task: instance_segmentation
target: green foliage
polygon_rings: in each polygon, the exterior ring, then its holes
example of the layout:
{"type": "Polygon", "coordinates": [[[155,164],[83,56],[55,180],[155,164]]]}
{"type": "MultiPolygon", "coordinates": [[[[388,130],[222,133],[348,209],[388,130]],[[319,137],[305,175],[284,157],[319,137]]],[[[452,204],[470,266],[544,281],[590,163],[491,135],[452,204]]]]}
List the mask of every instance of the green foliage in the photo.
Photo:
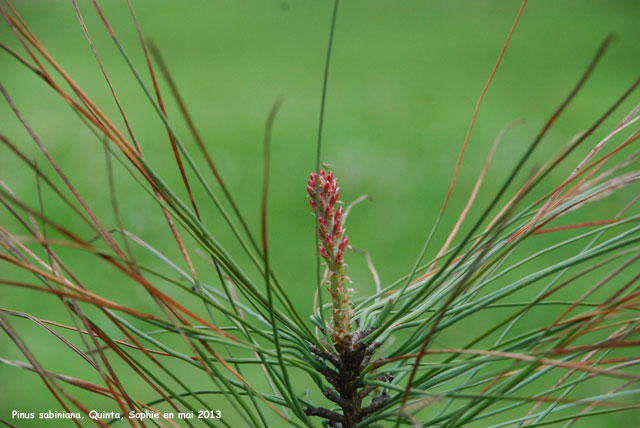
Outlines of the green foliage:
{"type": "MultiPolygon", "coordinates": [[[[351,349],[330,337],[332,306],[322,285],[322,256],[316,255],[317,270],[300,279],[282,273],[272,254],[294,250],[277,232],[285,228],[270,199],[284,192],[271,165],[271,147],[278,124],[279,98],[266,118],[262,162],[262,192],[237,195],[226,182],[170,72],[174,59],[162,59],[163,48],[145,41],[131,2],[128,7],[140,39],[124,41],[109,20],[112,15],[93,2],[102,24],[157,121],[142,125],[131,120],[102,50],[94,47],[93,29],[85,23],[87,11],[72,3],[116,109],[106,112],[59,63],[11,5],[1,6],[8,30],[18,43],[1,46],[40,85],[36,91],[53,92],[74,113],[93,140],[87,164],[72,170],[52,157],[45,135],[22,112],[9,87],[0,86],[11,112],[41,153],[35,162],[23,143],[2,135],[4,153],[11,153],[26,179],[36,181],[36,195],[23,195],[1,181],[0,200],[4,207],[0,236],[1,286],[46,296],[46,317],[29,314],[10,303],[0,309],[0,325],[14,348],[0,360],[9,369],[36,372],[53,396],[56,408],[85,415],[102,406],[116,412],[212,412],[202,419],[176,421],[184,426],[320,426],[324,418],[336,426],[357,426],[342,419],[351,403],[344,403],[340,380],[351,379],[342,365],[357,360],[358,398],[368,410],[358,414],[359,426],[565,426],[618,412],[638,416],[638,327],[640,236],[637,189],[638,107],[619,113],[635,95],[638,80],[581,122],[583,129],[556,151],[539,147],[589,79],[612,39],[607,37],[573,88],[564,88],[566,98],[557,97],[558,107],[509,164],[501,162],[502,182],[484,180],[500,142],[515,124],[507,125],[499,135],[464,207],[448,206],[450,193],[442,192],[444,203],[430,208],[439,213],[425,232],[423,224],[412,226],[415,234],[424,233],[424,244],[408,272],[392,283],[382,284],[369,254],[350,236],[355,252],[365,254],[376,288],[354,284],[351,349]],[[122,218],[139,209],[141,221],[163,223],[173,244],[156,247],[153,236],[137,236],[122,218]],[[92,164],[103,158],[107,179],[95,204],[87,202],[77,189],[98,175],[92,164]],[[59,372],[55,361],[41,359],[42,346],[56,347],[60,359],[76,359],[84,365],[75,373],[59,372]],[[123,183],[136,189],[141,208],[120,204],[118,189],[123,183]],[[162,131],[167,145],[153,144],[137,135],[147,126],[162,131]],[[317,291],[315,305],[295,299],[300,287],[317,291]],[[611,201],[606,218],[598,217],[600,200],[611,201]],[[109,273],[110,284],[101,282],[97,266],[109,273]],[[172,154],[171,164],[159,159],[163,152],[172,154]],[[238,201],[253,200],[252,212],[238,201]],[[260,234],[250,227],[260,219],[260,234]],[[129,52],[141,45],[141,57],[129,52]],[[176,125],[179,113],[187,126],[176,125]]],[[[332,44],[341,24],[337,0],[328,36],[315,163],[318,172],[323,158],[325,101],[330,95],[332,44]]],[[[367,238],[393,232],[393,222],[403,222],[402,210],[378,222],[367,238]]],[[[359,206],[346,204],[343,219],[357,225],[359,206]]],[[[105,421],[96,424],[143,425],[139,420],[105,421]]],[[[351,159],[331,159],[347,170],[351,159]]],[[[388,175],[373,172],[374,180],[389,181],[388,175]]],[[[502,60],[501,55],[486,85],[486,91],[502,60]]],[[[456,190],[457,164],[449,190],[456,190]]],[[[144,423],[167,426],[162,418],[144,423]]],[[[475,114],[460,159],[475,124],[475,114]]],[[[339,183],[349,188],[349,173],[339,183]]],[[[296,187],[304,194],[305,178],[296,187]]]]}

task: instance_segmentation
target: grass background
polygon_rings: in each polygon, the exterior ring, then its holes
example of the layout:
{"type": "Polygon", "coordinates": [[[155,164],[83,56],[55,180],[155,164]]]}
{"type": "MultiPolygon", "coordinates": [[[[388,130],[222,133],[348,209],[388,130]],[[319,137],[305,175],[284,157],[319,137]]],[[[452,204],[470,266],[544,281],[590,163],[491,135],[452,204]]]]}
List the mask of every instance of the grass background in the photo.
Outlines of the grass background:
{"type": "MultiPolygon", "coordinates": [[[[370,252],[384,285],[408,272],[441,205],[476,102],[517,13],[519,1],[452,1],[448,2],[344,0],[340,6],[329,84],[323,159],[331,164],[342,188],[342,200],[348,202],[365,193],[374,199],[354,209],[347,225],[351,243],[370,252]]],[[[315,163],[315,144],[323,67],[331,10],[331,2],[275,1],[232,2],[195,0],[190,2],[145,0],[133,2],[145,35],[157,43],[221,172],[254,231],[258,232],[262,139],[265,117],[277,96],[285,97],[273,134],[270,231],[273,266],[302,314],[310,314],[315,283],[313,224],[303,186],[315,163]]],[[[614,31],[619,37],[587,85],[539,148],[529,168],[545,159],[578,132],[587,128],[634,81],[640,69],[640,4],[634,1],[589,1],[550,0],[530,2],[480,112],[445,221],[436,241],[442,243],[468,197],[494,138],[507,123],[520,118],[527,122],[508,133],[497,153],[472,215],[484,206],[537,131],[575,83],[605,35],[614,31]]],[[[108,197],[102,147],[59,97],[5,54],[1,54],[1,80],[31,125],[83,195],[108,226],[115,227],[108,197]]],[[[119,116],[69,1],[15,1],[17,8],[54,57],[113,119],[119,116]]],[[[148,160],[178,192],[184,193],[164,128],[88,2],[80,4],[90,31],[148,160]]],[[[159,209],[118,166],[116,184],[124,226],[177,260],[181,259],[159,209]]],[[[119,302],[155,312],[151,298],[90,256],[63,249],[59,251],[92,289],[119,302]]],[[[12,409],[43,412],[55,404],[38,377],[0,364],[0,418],[6,419],[12,409]]],[[[58,342],[28,321],[13,321],[30,348],[49,369],[65,373],[85,373],[75,360],[66,358],[58,342]]],[[[25,290],[0,289],[0,305],[67,323],[67,315],[44,297],[25,290]]],[[[0,175],[28,204],[37,205],[35,179],[3,146],[0,150],[0,175]]],[[[123,2],[104,2],[103,9],[141,71],[145,66],[132,20],[123,2]]],[[[0,104],[1,131],[35,157],[46,172],[51,172],[5,103],[0,104]]],[[[614,195],[576,218],[588,220],[612,217],[631,194],[638,194],[637,185],[614,195]]],[[[218,214],[197,189],[206,222],[233,254],[241,254],[218,214]]],[[[360,296],[375,289],[362,256],[349,254],[349,273],[360,296]]],[[[88,237],[88,231],[45,191],[44,206],[46,214],[88,237]]],[[[490,314],[439,339],[447,345],[459,345],[492,321],[490,314]]],[[[629,426],[628,414],[586,419],[581,425],[596,427],[609,420],[615,426],[629,426]]],[[[168,113],[193,154],[197,153],[173,103],[168,102],[168,113]]],[[[4,335],[0,341],[3,358],[24,359],[4,335]]],[[[634,96],[596,136],[601,136],[638,101],[634,96]]],[[[214,272],[196,256],[200,277],[214,284],[214,272]]],[[[0,28],[1,40],[18,48],[6,24],[0,28]]],[[[568,165],[547,179],[546,189],[569,172],[568,165]]],[[[542,248],[552,240],[548,237],[535,238],[528,248],[542,248]]],[[[153,265],[155,260],[137,249],[138,263],[153,265]]],[[[24,275],[0,264],[0,277],[24,275]]],[[[0,219],[20,233],[17,225],[3,209],[0,219]]],[[[568,160],[574,165],[588,149],[588,143],[568,160]]],[[[17,424],[25,427],[45,425],[36,421],[17,424]]],[[[552,317],[551,309],[543,309],[538,316],[552,317]]],[[[519,302],[535,294],[515,296],[519,302]]]]}

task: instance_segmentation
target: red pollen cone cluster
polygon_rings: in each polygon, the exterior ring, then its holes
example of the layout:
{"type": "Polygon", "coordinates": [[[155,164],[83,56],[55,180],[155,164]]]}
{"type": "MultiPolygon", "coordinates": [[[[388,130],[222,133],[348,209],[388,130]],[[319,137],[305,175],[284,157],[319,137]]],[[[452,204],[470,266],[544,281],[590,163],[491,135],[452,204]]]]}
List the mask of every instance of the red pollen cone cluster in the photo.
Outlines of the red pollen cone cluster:
{"type": "MultiPolygon", "coordinates": [[[[319,248],[322,256],[328,263],[338,266],[343,264],[343,255],[348,243],[348,236],[344,235],[344,228],[342,224],[343,206],[339,205],[336,210],[339,194],[339,190],[336,180],[331,172],[320,171],[320,181],[318,187],[319,194],[317,199],[319,204],[318,231],[321,243],[319,248]]],[[[317,173],[311,173],[307,188],[310,198],[310,206],[315,214],[316,208],[316,197],[315,199],[317,173]]]]}
{"type": "Polygon", "coordinates": [[[350,305],[348,291],[345,287],[346,277],[344,273],[344,252],[348,245],[348,241],[342,221],[343,213],[343,206],[338,204],[339,190],[336,180],[331,172],[320,171],[319,174],[311,173],[306,189],[310,197],[310,206],[313,212],[318,214],[317,225],[320,242],[319,249],[321,255],[327,264],[329,291],[332,297],[333,309],[333,324],[332,339],[339,344],[344,344],[351,335],[351,314],[352,310],[350,305]]]}

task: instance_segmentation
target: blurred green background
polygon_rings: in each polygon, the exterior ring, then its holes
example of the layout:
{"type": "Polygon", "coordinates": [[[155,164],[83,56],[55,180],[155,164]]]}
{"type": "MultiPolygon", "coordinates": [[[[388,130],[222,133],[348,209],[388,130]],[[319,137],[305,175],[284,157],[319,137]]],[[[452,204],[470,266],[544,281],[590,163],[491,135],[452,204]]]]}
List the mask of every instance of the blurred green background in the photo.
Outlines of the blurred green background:
{"type": "MultiPolygon", "coordinates": [[[[476,102],[521,5],[516,1],[387,1],[343,0],[339,10],[329,83],[322,160],[331,164],[342,188],[341,199],[348,202],[365,193],[374,199],[354,209],[347,226],[352,245],[370,252],[384,286],[409,271],[443,202],[476,102]]],[[[285,99],[274,126],[269,227],[274,268],[302,314],[311,313],[315,279],[313,223],[303,187],[314,164],[322,78],[331,10],[329,1],[141,1],[133,2],[144,33],[158,45],[221,172],[254,232],[258,233],[263,127],[269,109],[279,95],[285,99]]],[[[485,206],[540,127],[571,89],[606,35],[613,32],[619,36],[587,85],[547,137],[513,187],[520,184],[528,172],[576,134],[590,126],[637,77],[640,66],[640,4],[636,1],[599,1],[541,0],[530,2],[481,109],[448,211],[435,242],[441,245],[463,207],[495,137],[506,124],[519,118],[527,121],[508,133],[496,155],[471,216],[485,206]]],[[[1,81],[53,156],[108,227],[115,227],[108,196],[103,148],[54,91],[3,52],[0,56],[1,81]]],[[[56,60],[113,120],[125,129],[69,1],[15,1],[18,10],[56,60]]],[[[88,1],[79,3],[92,36],[147,159],[181,195],[185,193],[162,125],[88,1]]],[[[122,168],[116,167],[116,187],[124,226],[176,260],[181,259],[159,209],[122,168]]],[[[89,255],[63,249],[59,250],[87,285],[106,297],[145,310],[156,310],[147,294],[89,255]]],[[[0,419],[10,419],[10,410],[41,411],[57,407],[37,375],[0,364],[0,419]]],[[[48,369],[99,381],[44,330],[27,321],[11,319],[33,352],[48,369]]],[[[28,291],[2,287],[0,305],[66,323],[69,316],[48,298],[28,291]]],[[[103,2],[104,11],[139,69],[148,76],[134,25],[124,2],[103,2]]],[[[35,176],[0,146],[0,176],[27,204],[37,205],[35,176]]],[[[47,173],[52,171],[5,103],[0,103],[1,132],[30,154],[47,173]]],[[[241,254],[222,220],[191,176],[205,221],[233,254],[241,254]]],[[[627,189],[573,216],[585,221],[612,217],[639,189],[627,189]]],[[[565,176],[595,142],[638,102],[635,96],[542,187],[541,192],[565,176]]],[[[45,190],[44,212],[89,239],[89,230],[45,190]]],[[[349,274],[360,297],[375,289],[363,257],[349,254],[349,274]]],[[[162,80],[169,116],[201,166],[206,169],[162,80]]],[[[459,344],[481,331],[493,315],[440,338],[446,344],[459,344]]],[[[601,416],[580,422],[582,427],[629,426],[635,414],[601,416]]],[[[4,334],[0,338],[1,358],[25,360],[4,334]]],[[[14,234],[23,235],[24,231],[3,208],[0,219],[14,234]]],[[[214,272],[193,252],[201,278],[214,283],[214,272]]],[[[20,46],[5,23],[0,28],[1,41],[18,50],[20,46]]],[[[72,426],[64,423],[12,421],[18,426],[72,426]]],[[[29,278],[1,263],[0,277],[29,278]]],[[[156,264],[155,260],[137,248],[138,263],[156,264]]],[[[539,237],[527,249],[547,246],[553,238],[539,237]]],[[[142,396],[151,399],[156,395],[141,387],[142,396]]],[[[184,372],[184,378],[198,381],[191,372],[184,372]]],[[[519,302],[536,292],[515,297],[519,302]]],[[[220,398],[219,407],[230,407],[220,398]]]]}

